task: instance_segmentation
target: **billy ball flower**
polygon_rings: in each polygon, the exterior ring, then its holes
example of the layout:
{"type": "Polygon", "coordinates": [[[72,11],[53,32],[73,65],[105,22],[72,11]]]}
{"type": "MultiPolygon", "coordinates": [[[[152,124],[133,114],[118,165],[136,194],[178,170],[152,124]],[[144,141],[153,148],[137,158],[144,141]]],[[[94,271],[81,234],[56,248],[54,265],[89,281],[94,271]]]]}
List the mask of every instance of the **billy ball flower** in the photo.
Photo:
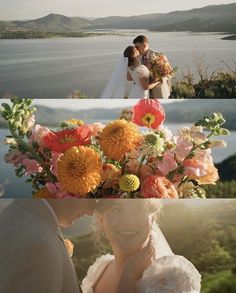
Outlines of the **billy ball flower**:
{"type": "Polygon", "coordinates": [[[116,120],[108,124],[102,131],[99,137],[99,143],[103,152],[109,159],[113,159],[118,161],[122,160],[125,153],[129,152],[133,149],[139,144],[140,138],[140,134],[137,128],[133,123],[126,121],[122,119],[120,120],[116,120]]]}
{"type": "Polygon", "coordinates": [[[102,178],[102,163],[97,153],[92,149],[88,147],[82,146],[77,147],[73,147],[66,151],[64,155],[58,160],[57,169],[57,174],[58,180],[63,188],[67,191],[78,195],[83,196],[90,192],[94,191],[101,182],[102,178]]]}
{"type": "Polygon", "coordinates": [[[125,174],[127,175],[123,175],[120,179],[119,184],[120,189],[125,192],[131,192],[135,191],[139,188],[140,184],[140,180],[139,179],[136,175],[130,174],[125,174]]]}
{"type": "Polygon", "coordinates": [[[140,126],[145,126],[154,129],[158,128],[164,121],[165,119],[165,114],[164,109],[158,100],[150,99],[141,99],[133,108],[133,117],[132,121],[136,124],[140,126]]]}

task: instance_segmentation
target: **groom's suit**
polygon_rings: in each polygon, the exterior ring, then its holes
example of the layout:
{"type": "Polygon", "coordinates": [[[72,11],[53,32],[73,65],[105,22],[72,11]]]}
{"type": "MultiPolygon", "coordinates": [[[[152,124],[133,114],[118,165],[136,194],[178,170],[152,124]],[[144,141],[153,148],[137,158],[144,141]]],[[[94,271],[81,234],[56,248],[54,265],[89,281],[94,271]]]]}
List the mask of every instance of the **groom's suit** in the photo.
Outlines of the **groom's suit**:
{"type": "MultiPolygon", "coordinates": [[[[162,99],[163,97],[168,98],[166,97],[170,95],[172,85],[171,84],[171,79],[167,77],[163,84],[155,86],[151,91],[150,89],[150,98],[157,99],[162,99]]],[[[141,56],[141,63],[148,67],[149,67],[150,61],[152,58],[158,52],[152,51],[154,50],[149,49],[147,55],[145,56],[141,56]]]]}
{"type": "Polygon", "coordinates": [[[81,292],[76,273],[74,267],[65,247],[61,232],[54,217],[50,210],[42,200],[16,200],[0,213],[0,293],[77,293],[81,292]]]}

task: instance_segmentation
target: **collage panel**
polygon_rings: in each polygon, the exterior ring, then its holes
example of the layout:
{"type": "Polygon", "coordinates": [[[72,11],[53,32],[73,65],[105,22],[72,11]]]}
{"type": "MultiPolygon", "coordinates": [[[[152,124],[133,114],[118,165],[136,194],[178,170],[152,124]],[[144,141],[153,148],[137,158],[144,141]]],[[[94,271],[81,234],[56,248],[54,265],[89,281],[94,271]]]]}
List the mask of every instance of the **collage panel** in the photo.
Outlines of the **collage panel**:
{"type": "Polygon", "coordinates": [[[0,254],[1,258],[0,269],[0,286],[1,292],[11,293],[40,292],[138,292],[145,293],[149,292],[160,293],[175,292],[179,293],[188,292],[218,293],[225,292],[235,292],[235,269],[236,201],[228,199],[220,200],[196,200],[124,199],[72,199],[60,200],[44,199],[38,200],[6,199],[0,201],[0,254]]]}
{"type": "Polygon", "coordinates": [[[236,4],[227,0],[171,1],[167,2],[151,0],[147,3],[121,0],[66,1],[60,0],[10,0],[1,4],[0,17],[0,293],[236,293],[236,215],[236,115],[236,62],[235,58],[236,4]]]}
{"type": "Polygon", "coordinates": [[[23,98],[29,97],[41,99],[62,98],[174,98],[207,98],[211,99],[236,98],[235,43],[235,25],[236,3],[230,3],[226,0],[190,1],[182,0],[177,2],[171,1],[167,2],[151,0],[147,6],[141,1],[133,3],[120,0],[119,4],[114,0],[92,1],[94,2],[70,0],[68,5],[62,1],[50,0],[44,1],[33,0],[30,6],[27,0],[20,1],[9,1],[3,4],[0,14],[0,98],[7,98],[17,96],[23,98]]]}
{"type": "Polygon", "coordinates": [[[100,104],[100,100],[70,100],[40,99],[25,99],[15,98],[2,100],[1,137],[2,143],[0,151],[1,157],[1,172],[0,181],[2,198],[13,198],[49,197],[58,198],[153,198],[235,198],[235,119],[234,111],[236,104],[235,99],[221,100],[167,100],[143,99],[137,100],[109,99],[100,104]]]}

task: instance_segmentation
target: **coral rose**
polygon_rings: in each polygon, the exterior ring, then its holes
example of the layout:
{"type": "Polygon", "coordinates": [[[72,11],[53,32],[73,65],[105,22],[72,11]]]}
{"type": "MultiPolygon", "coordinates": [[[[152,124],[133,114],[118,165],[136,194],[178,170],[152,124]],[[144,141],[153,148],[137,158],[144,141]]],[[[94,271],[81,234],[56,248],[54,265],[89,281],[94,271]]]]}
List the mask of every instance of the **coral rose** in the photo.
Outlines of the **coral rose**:
{"type": "Polygon", "coordinates": [[[141,196],[144,198],[163,198],[167,199],[174,198],[178,198],[178,194],[175,187],[170,180],[163,176],[157,175],[152,175],[145,178],[141,185],[141,196]]]}
{"type": "Polygon", "coordinates": [[[154,129],[158,128],[164,121],[165,119],[165,114],[164,109],[158,100],[152,99],[141,99],[133,108],[133,116],[132,121],[136,124],[140,126],[145,126],[154,129]]]}
{"type": "Polygon", "coordinates": [[[189,176],[190,179],[194,179],[200,184],[216,184],[216,182],[219,178],[218,172],[214,165],[212,157],[209,151],[203,150],[197,150],[194,157],[190,159],[185,160],[183,164],[185,168],[184,173],[184,174],[189,176]]]}

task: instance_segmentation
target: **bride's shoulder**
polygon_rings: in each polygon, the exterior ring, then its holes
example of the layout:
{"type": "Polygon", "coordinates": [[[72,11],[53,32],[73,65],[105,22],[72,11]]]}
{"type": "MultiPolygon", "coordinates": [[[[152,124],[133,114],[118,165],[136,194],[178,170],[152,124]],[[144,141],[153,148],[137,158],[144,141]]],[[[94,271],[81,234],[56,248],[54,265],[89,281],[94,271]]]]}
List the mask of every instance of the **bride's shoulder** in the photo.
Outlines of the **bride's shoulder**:
{"type": "Polygon", "coordinates": [[[107,255],[103,255],[97,258],[93,264],[89,267],[86,277],[83,279],[82,286],[84,292],[89,292],[88,288],[91,288],[92,286],[100,276],[106,267],[114,258],[114,256],[110,254],[105,254],[107,255]]]}
{"type": "Polygon", "coordinates": [[[140,64],[136,69],[137,73],[140,75],[148,76],[150,73],[148,68],[144,65],[140,64]]]}
{"type": "Polygon", "coordinates": [[[201,286],[201,276],[197,270],[192,263],[182,256],[176,255],[171,255],[169,256],[164,256],[154,261],[153,264],[146,269],[143,275],[143,277],[139,284],[140,288],[140,292],[144,293],[153,288],[153,291],[149,292],[156,292],[160,293],[164,292],[187,293],[199,293],[201,286]]]}

